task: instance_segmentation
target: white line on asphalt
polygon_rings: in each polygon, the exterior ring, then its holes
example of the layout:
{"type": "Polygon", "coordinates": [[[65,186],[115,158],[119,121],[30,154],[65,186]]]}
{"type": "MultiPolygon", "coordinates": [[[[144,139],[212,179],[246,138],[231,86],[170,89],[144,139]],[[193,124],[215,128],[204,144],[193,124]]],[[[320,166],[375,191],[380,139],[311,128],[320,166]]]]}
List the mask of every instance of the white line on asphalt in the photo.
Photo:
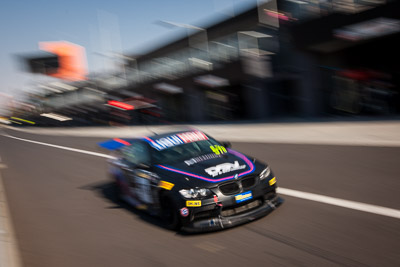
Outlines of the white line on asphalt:
{"type": "Polygon", "coordinates": [[[284,195],[305,199],[327,204],[338,206],[351,209],[372,213],[376,214],[395,218],[400,219],[400,210],[393,209],[375,205],[367,204],[359,202],[341,199],[317,194],[304,192],[290,189],[282,188],[278,188],[278,193],[284,195]]]}
{"type": "Polygon", "coordinates": [[[6,266],[9,267],[17,267],[22,266],[20,254],[18,248],[18,244],[13,226],[7,201],[3,183],[2,178],[0,172],[0,267],[6,266]]]}
{"type": "MultiPolygon", "coordinates": [[[[0,169],[3,169],[7,168],[7,165],[3,164],[2,161],[1,156],[0,158],[0,169]]],[[[1,266],[0,265],[0,267],[1,267],[1,266]]]]}
{"type": "MultiPolygon", "coordinates": [[[[342,207],[355,210],[386,216],[395,218],[400,219],[400,210],[393,209],[385,207],[347,200],[331,197],[326,196],[317,194],[304,192],[280,187],[277,192],[280,194],[294,197],[313,201],[328,204],[342,207]]],[[[25,139],[16,137],[6,134],[2,134],[3,136],[23,141],[57,148],[91,155],[100,157],[109,158],[115,158],[105,154],[88,151],[72,148],[56,145],[25,139]]]]}
{"type": "Polygon", "coordinates": [[[80,153],[87,154],[95,156],[113,159],[115,157],[105,154],[94,152],[78,149],[62,146],[50,144],[42,142],[34,141],[32,140],[15,137],[7,134],[3,134],[3,136],[27,142],[38,144],[51,147],[67,150],[80,153]]]}

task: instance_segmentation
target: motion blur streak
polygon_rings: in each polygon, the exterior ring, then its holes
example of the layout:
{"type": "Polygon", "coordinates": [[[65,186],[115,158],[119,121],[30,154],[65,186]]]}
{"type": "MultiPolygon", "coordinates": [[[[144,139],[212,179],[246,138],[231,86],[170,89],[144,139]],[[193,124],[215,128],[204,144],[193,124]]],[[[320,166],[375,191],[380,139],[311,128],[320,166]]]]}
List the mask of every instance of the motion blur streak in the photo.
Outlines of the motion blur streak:
{"type": "Polygon", "coordinates": [[[384,207],[368,204],[352,201],[335,198],[316,194],[310,193],[289,189],[282,188],[278,188],[278,193],[284,195],[310,200],[323,203],[352,209],[366,212],[381,215],[395,218],[400,219],[400,211],[398,210],[384,207]]]}
{"type": "Polygon", "coordinates": [[[22,141],[38,144],[51,147],[67,150],[80,153],[87,154],[95,156],[113,159],[114,157],[109,155],[88,151],[78,149],[67,147],[56,145],[41,142],[25,139],[16,137],[5,134],[2,134],[3,136],[11,138],[22,141]]]}
{"type": "Polygon", "coordinates": [[[112,139],[114,140],[121,143],[125,145],[130,145],[130,143],[121,139],[117,138],[112,139]]]}
{"type": "Polygon", "coordinates": [[[43,113],[39,115],[42,116],[46,117],[60,121],[65,121],[72,120],[72,118],[66,117],[58,114],[52,113],[43,113]]]}
{"type": "Polygon", "coordinates": [[[15,117],[11,117],[11,119],[20,121],[25,122],[30,124],[34,124],[36,123],[28,120],[27,120],[15,117]]]}
{"type": "Polygon", "coordinates": [[[128,104],[113,100],[109,101],[108,100],[108,105],[114,106],[120,108],[124,110],[133,110],[134,108],[134,106],[128,104]]]}
{"type": "MultiPolygon", "coordinates": [[[[400,219],[400,210],[393,209],[375,205],[367,204],[359,202],[347,200],[310,193],[289,189],[278,187],[278,193],[284,195],[313,201],[356,210],[395,218],[400,219]]],[[[76,152],[101,157],[113,159],[115,157],[100,153],[77,149],[35,141],[16,137],[6,134],[2,134],[3,136],[27,142],[48,146],[57,148],[76,152]]]]}

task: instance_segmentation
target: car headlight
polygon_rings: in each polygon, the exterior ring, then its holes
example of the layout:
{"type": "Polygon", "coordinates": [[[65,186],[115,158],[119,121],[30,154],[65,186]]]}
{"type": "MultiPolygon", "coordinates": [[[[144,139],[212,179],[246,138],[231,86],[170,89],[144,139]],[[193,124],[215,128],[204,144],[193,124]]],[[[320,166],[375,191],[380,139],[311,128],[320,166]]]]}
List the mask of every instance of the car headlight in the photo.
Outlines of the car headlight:
{"type": "Polygon", "coordinates": [[[184,197],[184,198],[189,199],[201,198],[206,196],[211,195],[211,191],[209,189],[201,188],[197,188],[193,189],[183,189],[178,192],[184,197]]]}
{"type": "Polygon", "coordinates": [[[271,171],[269,166],[267,166],[260,174],[260,180],[262,180],[266,178],[270,175],[271,171]]]}

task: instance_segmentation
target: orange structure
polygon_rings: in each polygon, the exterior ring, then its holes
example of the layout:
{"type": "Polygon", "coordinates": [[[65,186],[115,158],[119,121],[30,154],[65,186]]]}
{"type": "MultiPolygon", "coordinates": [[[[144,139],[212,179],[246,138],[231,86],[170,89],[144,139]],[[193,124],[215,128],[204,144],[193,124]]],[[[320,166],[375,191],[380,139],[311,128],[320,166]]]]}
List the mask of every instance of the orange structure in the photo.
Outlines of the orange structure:
{"type": "Polygon", "coordinates": [[[58,55],[59,67],[56,73],[48,74],[51,76],[70,81],[86,80],[87,70],[87,65],[85,53],[85,49],[81,46],[71,43],[64,41],[59,41],[55,42],[39,42],[39,49],[58,55]]]}

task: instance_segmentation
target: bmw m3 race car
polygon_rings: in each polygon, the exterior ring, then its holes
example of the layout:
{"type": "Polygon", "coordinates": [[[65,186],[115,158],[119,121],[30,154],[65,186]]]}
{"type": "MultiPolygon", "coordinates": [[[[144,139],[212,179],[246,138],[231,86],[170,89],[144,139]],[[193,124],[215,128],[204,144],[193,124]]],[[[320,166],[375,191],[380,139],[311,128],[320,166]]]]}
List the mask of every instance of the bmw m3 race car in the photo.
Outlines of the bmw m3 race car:
{"type": "Polygon", "coordinates": [[[160,216],[165,222],[168,228],[190,232],[209,231],[231,227],[251,221],[266,215],[280,205],[283,201],[276,193],[276,179],[270,167],[256,160],[230,148],[230,142],[221,143],[197,129],[187,131],[173,132],[134,139],[113,139],[99,144],[100,146],[117,151],[116,157],[110,160],[110,173],[116,184],[118,197],[138,209],[143,209],[154,215],[160,216]]]}

